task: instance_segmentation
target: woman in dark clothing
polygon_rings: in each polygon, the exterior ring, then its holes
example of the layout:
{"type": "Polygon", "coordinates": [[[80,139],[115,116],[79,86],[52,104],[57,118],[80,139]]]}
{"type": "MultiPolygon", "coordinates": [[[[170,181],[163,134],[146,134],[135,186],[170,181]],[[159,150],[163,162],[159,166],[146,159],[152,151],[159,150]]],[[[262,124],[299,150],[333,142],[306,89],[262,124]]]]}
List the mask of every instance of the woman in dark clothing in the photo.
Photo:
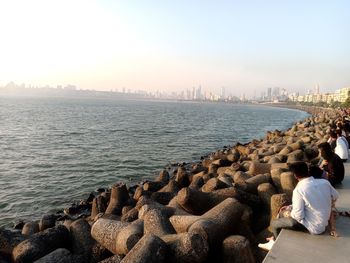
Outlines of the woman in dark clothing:
{"type": "Polygon", "coordinates": [[[345,174],[344,166],[343,162],[338,155],[333,152],[329,143],[325,142],[327,143],[321,143],[318,147],[320,150],[321,156],[323,159],[322,164],[321,162],[320,168],[326,172],[327,177],[329,181],[332,185],[333,186],[337,184],[340,184],[344,178],[344,172],[345,174]]]}

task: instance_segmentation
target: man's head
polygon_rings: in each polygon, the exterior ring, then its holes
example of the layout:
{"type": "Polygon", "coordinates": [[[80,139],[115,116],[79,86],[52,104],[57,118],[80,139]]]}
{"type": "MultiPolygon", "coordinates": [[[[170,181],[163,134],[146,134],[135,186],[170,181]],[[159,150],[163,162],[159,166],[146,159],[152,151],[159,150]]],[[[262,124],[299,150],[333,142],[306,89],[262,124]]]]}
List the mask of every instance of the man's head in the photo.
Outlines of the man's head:
{"type": "Polygon", "coordinates": [[[293,172],[296,178],[299,179],[306,178],[310,176],[309,174],[309,170],[307,164],[304,162],[297,162],[289,164],[289,168],[291,172],[293,172]]]}
{"type": "Polygon", "coordinates": [[[331,130],[329,133],[330,137],[335,140],[337,139],[337,134],[335,130],[331,130]]]}
{"type": "Polygon", "coordinates": [[[329,143],[325,142],[320,144],[319,143],[318,147],[320,151],[320,154],[322,158],[328,161],[332,158],[334,153],[333,152],[331,147],[329,143]]]}

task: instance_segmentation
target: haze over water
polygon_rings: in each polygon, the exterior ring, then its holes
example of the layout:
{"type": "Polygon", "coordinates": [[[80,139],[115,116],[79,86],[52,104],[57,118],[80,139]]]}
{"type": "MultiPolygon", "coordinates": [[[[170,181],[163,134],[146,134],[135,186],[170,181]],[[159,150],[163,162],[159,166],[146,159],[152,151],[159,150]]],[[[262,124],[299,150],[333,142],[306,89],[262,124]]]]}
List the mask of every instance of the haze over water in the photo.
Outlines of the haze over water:
{"type": "Polygon", "coordinates": [[[307,113],[294,110],[257,106],[208,103],[135,101],[101,99],[45,98],[0,98],[0,215],[0,225],[8,224],[15,219],[38,219],[45,213],[69,206],[71,202],[88,197],[89,193],[99,187],[107,187],[118,181],[123,181],[132,184],[148,178],[152,178],[169,163],[196,161],[202,156],[221,148],[225,145],[232,145],[238,141],[244,142],[263,137],[268,130],[289,128],[292,123],[306,117],[307,113]]]}

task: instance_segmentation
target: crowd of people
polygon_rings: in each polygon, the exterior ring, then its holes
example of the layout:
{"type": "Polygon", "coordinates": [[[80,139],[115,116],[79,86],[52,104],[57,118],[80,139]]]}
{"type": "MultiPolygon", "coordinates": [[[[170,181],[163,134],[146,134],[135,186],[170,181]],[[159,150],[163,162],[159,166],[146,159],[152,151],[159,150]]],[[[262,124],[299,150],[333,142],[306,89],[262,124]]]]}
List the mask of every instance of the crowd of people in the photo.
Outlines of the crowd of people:
{"type": "Polygon", "coordinates": [[[300,231],[306,231],[312,234],[320,234],[325,233],[327,226],[331,235],[337,236],[335,225],[335,203],[339,196],[335,188],[342,183],[345,174],[344,163],[348,160],[349,156],[350,128],[350,120],[346,111],[342,118],[338,120],[332,125],[330,125],[329,138],[327,142],[320,143],[318,146],[320,157],[320,161],[318,166],[309,165],[304,162],[297,162],[289,164],[289,169],[294,175],[298,182],[293,192],[291,205],[282,207],[279,214],[279,218],[272,221],[270,227],[273,235],[267,239],[267,243],[259,244],[259,247],[265,250],[270,250],[274,244],[275,240],[282,229],[288,229],[300,231]]]}

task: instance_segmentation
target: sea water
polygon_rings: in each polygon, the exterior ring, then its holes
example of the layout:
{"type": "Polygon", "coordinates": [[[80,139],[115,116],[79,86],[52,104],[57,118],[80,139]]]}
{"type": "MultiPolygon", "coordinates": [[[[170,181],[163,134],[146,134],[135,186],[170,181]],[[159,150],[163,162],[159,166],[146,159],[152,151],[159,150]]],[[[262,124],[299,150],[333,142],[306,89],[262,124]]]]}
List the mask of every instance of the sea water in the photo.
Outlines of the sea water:
{"type": "Polygon", "coordinates": [[[69,206],[74,201],[86,198],[90,192],[100,187],[107,187],[118,181],[134,184],[146,179],[151,179],[170,163],[198,161],[202,156],[219,149],[226,145],[233,145],[237,142],[245,143],[255,138],[262,138],[268,130],[287,129],[295,122],[309,116],[305,112],[294,110],[263,106],[222,103],[150,101],[86,98],[21,98],[0,98],[0,226],[9,224],[17,219],[27,220],[40,218],[44,214],[69,206]]]}

